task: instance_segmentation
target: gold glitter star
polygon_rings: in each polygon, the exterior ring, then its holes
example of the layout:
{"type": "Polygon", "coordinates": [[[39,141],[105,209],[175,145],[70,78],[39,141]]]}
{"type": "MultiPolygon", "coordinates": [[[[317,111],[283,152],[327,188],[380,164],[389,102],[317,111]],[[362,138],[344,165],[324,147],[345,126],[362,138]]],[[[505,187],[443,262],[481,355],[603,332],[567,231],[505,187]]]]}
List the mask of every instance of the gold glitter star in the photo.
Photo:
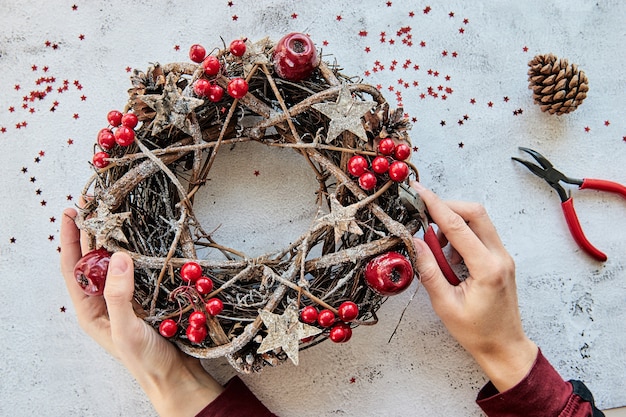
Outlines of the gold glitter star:
{"type": "Polygon", "coordinates": [[[102,205],[97,208],[95,217],[93,217],[83,220],[81,228],[85,231],[94,236],[96,243],[96,248],[103,247],[105,242],[110,239],[111,239],[124,243],[128,243],[127,239],[124,234],[121,228],[122,224],[132,216],[130,212],[119,213],[115,214],[110,213],[109,209],[103,205],[102,205]]]}
{"type": "Polygon", "coordinates": [[[256,353],[264,353],[280,347],[287,355],[296,366],[299,362],[299,341],[304,338],[322,333],[321,329],[300,322],[298,318],[297,308],[291,303],[282,315],[275,314],[264,310],[259,311],[260,316],[268,331],[256,353]]]}
{"type": "Polygon", "coordinates": [[[373,101],[364,101],[354,100],[348,88],[344,85],[341,90],[336,103],[316,103],[311,106],[331,119],[327,135],[326,142],[330,142],[345,131],[349,131],[353,133],[363,141],[367,141],[367,136],[361,118],[377,104],[373,101]]]}
{"type": "Polygon", "coordinates": [[[142,101],[151,108],[156,111],[156,115],[152,123],[152,135],[155,135],[173,125],[181,130],[188,135],[192,135],[191,130],[192,126],[188,116],[193,110],[203,104],[204,101],[196,98],[183,96],[176,85],[177,81],[173,73],[169,73],[167,77],[164,89],[162,95],[142,95],[138,97],[142,101]]]}
{"type": "Polygon", "coordinates": [[[348,232],[359,235],[363,234],[362,230],[355,221],[356,212],[363,206],[359,203],[355,204],[346,207],[342,206],[334,194],[329,195],[330,203],[330,213],[323,216],[318,219],[316,229],[328,225],[334,227],[335,239],[336,244],[346,232],[348,232]]]}

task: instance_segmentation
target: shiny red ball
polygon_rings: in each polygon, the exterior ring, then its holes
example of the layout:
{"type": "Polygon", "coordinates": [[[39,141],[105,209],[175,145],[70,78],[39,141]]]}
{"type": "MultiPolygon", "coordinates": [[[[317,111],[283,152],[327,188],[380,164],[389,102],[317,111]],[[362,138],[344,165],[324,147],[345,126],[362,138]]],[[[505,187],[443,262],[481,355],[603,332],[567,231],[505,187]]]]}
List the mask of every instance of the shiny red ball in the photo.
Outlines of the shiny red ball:
{"type": "Polygon", "coordinates": [[[317,309],[313,306],[307,306],[302,309],[300,313],[300,317],[301,321],[308,324],[312,324],[316,322],[318,318],[319,314],[317,309]]]}
{"type": "Polygon", "coordinates": [[[278,76],[284,79],[292,81],[300,81],[310,77],[313,72],[319,65],[320,61],[314,44],[310,38],[306,34],[294,32],[286,35],[277,42],[274,50],[273,61],[275,70],[278,76]]]}
{"type": "Polygon", "coordinates": [[[187,282],[192,282],[194,283],[202,276],[203,272],[201,266],[197,262],[191,261],[185,263],[180,270],[180,275],[183,280],[187,282]]]}
{"type": "Polygon", "coordinates": [[[207,321],[206,317],[203,312],[198,311],[194,311],[194,312],[190,314],[188,321],[189,321],[189,325],[193,327],[202,327],[206,325],[206,321],[207,321]]]}
{"type": "Polygon", "coordinates": [[[400,161],[404,161],[408,159],[410,157],[411,153],[411,149],[407,144],[401,143],[402,144],[398,144],[395,148],[394,155],[395,159],[399,160],[400,161]]]}
{"type": "Polygon", "coordinates": [[[352,336],[352,329],[348,324],[344,323],[338,323],[330,329],[329,336],[330,340],[336,343],[344,343],[350,340],[352,336]]]}
{"type": "Polygon", "coordinates": [[[389,168],[389,176],[393,181],[397,182],[401,182],[405,180],[409,175],[409,167],[405,162],[401,161],[394,161],[389,168]]]}
{"type": "Polygon", "coordinates": [[[215,316],[219,314],[223,311],[224,307],[223,303],[220,299],[216,298],[211,298],[206,302],[205,307],[207,311],[210,315],[215,316]]]}
{"type": "Polygon", "coordinates": [[[325,309],[321,311],[320,312],[317,319],[318,324],[323,327],[329,327],[334,323],[336,319],[335,315],[331,310],[325,309]]]}
{"type": "Polygon", "coordinates": [[[220,71],[221,67],[221,65],[218,59],[214,56],[211,55],[205,58],[202,64],[204,72],[206,75],[211,76],[217,75],[220,71]]]}
{"type": "Polygon", "coordinates": [[[246,50],[246,45],[244,40],[238,39],[237,40],[233,40],[230,44],[229,48],[230,52],[232,55],[240,57],[244,55],[246,50]]]}
{"type": "Polygon", "coordinates": [[[359,184],[362,189],[367,190],[371,190],[375,188],[377,183],[377,181],[376,177],[373,173],[369,172],[364,172],[359,178],[359,184]]]}
{"type": "Polygon", "coordinates": [[[345,301],[339,306],[338,311],[339,318],[344,322],[350,322],[354,320],[358,317],[359,311],[358,305],[351,301],[345,301]]]}
{"type": "Polygon", "coordinates": [[[116,110],[112,110],[108,112],[107,116],[107,120],[111,126],[116,127],[120,125],[122,120],[122,116],[123,116],[121,112],[116,110]]]}
{"type": "Polygon", "coordinates": [[[108,158],[110,158],[110,156],[107,152],[101,151],[96,153],[95,153],[92,158],[92,162],[95,167],[99,169],[106,168],[109,164],[108,158]]]}
{"type": "Polygon", "coordinates": [[[116,145],[115,137],[112,131],[108,127],[100,130],[97,136],[97,141],[101,148],[105,150],[110,150],[116,145]]]}
{"type": "Polygon", "coordinates": [[[220,86],[216,84],[211,84],[208,88],[207,92],[207,96],[210,101],[216,103],[220,101],[223,97],[224,93],[224,89],[220,86]]]}
{"type": "Polygon", "coordinates": [[[193,90],[195,94],[199,97],[206,97],[208,94],[208,90],[210,86],[210,82],[208,80],[204,79],[200,79],[196,80],[193,85],[193,90]]]}
{"type": "Polygon", "coordinates": [[[229,95],[236,99],[240,99],[246,95],[248,91],[248,84],[246,80],[242,78],[234,78],[229,81],[227,89],[229,95]]]}
{"type": "Polygon", "coordinates": [[[198,44],[195,44],[190,47],[189,54],[189,58],[194,62],[199,63],[203,61],[206,55],[206,50],[203,46],[198,44]]]}
{"type": "Polygon", "coordinates": [[[360,176],[367,171],[369,165],[367,159],[361,155],[354,155],[348,160],[347,169],[350,174],[356,177],[360,176]]]}
{"type": "Polygon", "coordinates": [[[159,333],[164,337],[169,338],[173,337],[176,333],[178,329],[178,325],[177,324],[174,320],[170,319],[165,319],[167,320],[162,321],[159,326],[159,333]]]}
{"type": "Polygon", "coordinates": [[[135,136],[133,129],[122,125],[117,128],[115,132],[115,140],[117,144],[124,147],[129,146],[134,142],[135,136]]]}
{"type": "Polygon", "coordinates": [[[379,174],[383,174],[387,172],[389,168],[389,163],[388,159],[384,156],[378,156],[373,159],[372,164],[372,169],[375,173],[379,174]]]}
{"type": "Polygon", "coordinates": [[[207,335],[207,330],[206,326],[196,327],[189,325],[186,330],[186,335],[189,341],[195,344],[199,344],[203,342],[207,335]]]}
{"type": "Polygon", "coordinates": [[[108,267],[111,255],[106,249],[101,248],[89,252],[80,259],[76,264],[74,270],[74,277],[85,294],[92,296],[98,296],[103,294],[104,290],[108,267]]]}
{"type": "Polygon", "coordinates": [[[380,141],[378,145],[378,150],[381,154],[386,156],[390,156],[394,153],[395,149],[395,142],[390,138],[385,138],[380,141]]]}
{"type": "Polygon", "coordinates": [[[209,294],[212,290],[214,285],[212,280],[207,277],[203,276],[199,278],[198,278],[195,283],[195,287],[199,294],[204,295],[209,294]]]}
{"type": "Polygon", "coordinates": [[[414,273],[411,263],[406,257],[399,253],[391,251],[378,256],[370,261],[367,265],[365,271],[365,277],[367,285],[375,291],[384,296],[388,296],[397,294],[405,290],[411,283],[413,279],[414,273]]]}
{"type": "Polygon", "coordinates": [[[123,115],[121,122],[122,125],[127,127],[131,129],[133,129],[137,126],[138,122],[138,117],[133,113],[127,113],[123,115]]]}

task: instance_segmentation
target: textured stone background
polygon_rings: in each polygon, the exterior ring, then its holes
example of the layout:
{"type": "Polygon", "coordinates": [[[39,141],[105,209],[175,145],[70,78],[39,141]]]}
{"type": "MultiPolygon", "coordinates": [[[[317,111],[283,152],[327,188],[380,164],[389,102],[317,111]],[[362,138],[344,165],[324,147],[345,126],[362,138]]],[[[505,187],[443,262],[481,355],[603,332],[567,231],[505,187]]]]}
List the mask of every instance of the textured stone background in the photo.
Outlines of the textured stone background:
{"type": "MultiPolygon", "coordinates": [[[[511,160],[520,145],[538,149],[569,174],[626,181],[625,79],[626,3],[617,0],[585,1],[372,1],[217,1],[0,1],[0,174],[2,202],[0,212],[0,415],[87,416],[154,415],[152,409],[127,372],[81,332],[58,270],[59,225],[62,208],[74,204],[89,173],[88,163],[97,131],[104,126],[106,111],[124,106],[130,68],[146,69],[150,62],[186,61],[189,45],[202,42],[208,49],[238,37],[277,39],[289,31],[308,32],[323,51],[324,59],[339,62],[345,71],[381,88],[392,105],[402,104],[414,123],[412,138],[419,151],[412,156],[425,184],[446,198],[481,201],[488,209],[518,267],[519,293],[525,328],[564,377],[582,379],[591,387],[601,408],[626,405],[626,296],[624,199],[591,191],[573,191],[581,222],[590,240],[610,255],[603,265],[582,254],[568,234],[556,193],[511,160]],[[575,113],[560,118],[541,113],[527,89],[527,62],[536,54],[551,52],[583,67],[590,79],[590,95],[575,113]]],[[[357,329],[350,344],[325,343],[302,353],[298,368],[288,364],[244,379],[273,410],[283,416],[481,416],[473,400],[485,377],[439,323],[423,290],[415,283],[409,291],[393,298],[382,307],[378,326],[357,329]],[[398,333],[388,341],[399,321],[398,333]]],[[[301,161],[291,155],[239,147],[221,160],[214,187],[206,193],[207,204],[220,204],[225,217],[213,220],[233,246],[258,253],[271,246],[281,247],[311,222],[314,185],[301,161]]],[[[205,364],[223,382],[234,373],[222,360],[205,364]]]]}

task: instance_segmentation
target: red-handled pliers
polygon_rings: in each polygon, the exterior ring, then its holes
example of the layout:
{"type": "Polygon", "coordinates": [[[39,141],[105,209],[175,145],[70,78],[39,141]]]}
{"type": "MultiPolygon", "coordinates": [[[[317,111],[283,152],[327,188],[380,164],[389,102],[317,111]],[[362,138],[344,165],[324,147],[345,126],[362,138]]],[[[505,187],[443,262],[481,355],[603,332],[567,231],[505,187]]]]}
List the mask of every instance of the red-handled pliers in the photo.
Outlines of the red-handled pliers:
{"type": "Polygon", "coordinates": [[[399,196],[400,200],[407,209],[410,215],[414,218],[418,219],[424,231],[424,239],[434,255],[438,265],[447,281],[453,285],[457,285],[462,282],[457,276],[451,267],[442,249],[437,236],[429,221],[424,202],[414,189],[405,183],[399,183],[399,196]]]}
{"type": "Polygon", "coordinates": [[[559,183],[562,182],[569,184],[578,185],[580,189],[592,189],[619,194],[626,199],[626,187],[621,184],[607,180],[584,178],[586,179],[577,179],[568,177],[554,168],[550,161],[539,153],[529,148],[519,147],[519,149],[531,155],[541,166],[529,162],[515,157],[511,159],[521,163],[529,169],[532,173],[545,180],[550,186],[556,190],[561,200],[562,209],[569,229],[574,239],[580,248],[599,261],[603,262],[607,260],[607,256],[591,244],[584,234],[579,222],[573,203],[573,199],[570,195],[559,183]]]}

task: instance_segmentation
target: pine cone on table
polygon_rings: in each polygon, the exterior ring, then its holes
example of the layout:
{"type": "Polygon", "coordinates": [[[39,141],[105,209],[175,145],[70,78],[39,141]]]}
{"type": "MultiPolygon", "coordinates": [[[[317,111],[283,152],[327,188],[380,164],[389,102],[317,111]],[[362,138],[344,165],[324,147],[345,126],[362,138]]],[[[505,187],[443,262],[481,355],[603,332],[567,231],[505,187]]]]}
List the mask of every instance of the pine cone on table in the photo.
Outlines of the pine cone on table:
{"type": "Polygon", "coordinates": [[[529,88],[533,90],[534,102],[540,106],[542,111],[552,114],[560,115],[572,112],[579,106],[586,97],[589,89],[587,75],[574,64],[569,64],[568,59],[557,58],[553,53],[535,56],[528,64],[530,68],[528,72],[529,78],[529,88]]]}

